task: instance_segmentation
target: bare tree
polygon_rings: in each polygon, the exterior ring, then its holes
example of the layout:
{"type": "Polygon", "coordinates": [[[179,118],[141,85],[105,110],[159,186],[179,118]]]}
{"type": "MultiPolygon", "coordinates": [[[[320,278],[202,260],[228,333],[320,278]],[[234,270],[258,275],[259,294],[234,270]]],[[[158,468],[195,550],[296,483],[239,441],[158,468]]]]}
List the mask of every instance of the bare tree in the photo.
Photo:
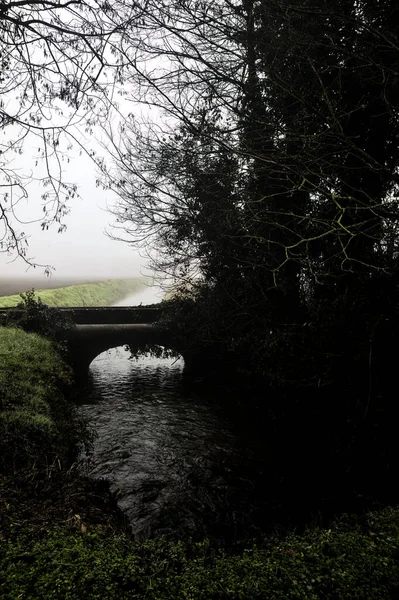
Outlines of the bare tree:
{"type": "Polygon", "coordinates": [[[143,18],[136,22],[130,33],[131,44],[125,55],[125,62],[130,65],[125,74],[127,96],[135,106],[144,106],[144,117],[140,120],[137,109],[116,131],[109,125],[107,149],[114,154],[114,168],[103,165],[103,182],[119,194],[121,201],[114,211],[118,221],[114,235],[150,251],[156,268],[172,277],[198,277],[201,253],[195,239],[175,238],[172,246],[173,229],[178,221],[188,223],[190,218],[195,218],[195,209],[187,189],[188,168],[187,151],[200,162],[210,164],[212,156],[234,153],[241,161],[239,125],[247,66],[246,50],[239,39],[246,17],[240,10],[240,2],[179,2],[172,4],[158,3],[151,0],[142,4],[143,18]]]}
{"type": "Polygon", "coordinates": [[[148,1],[142,4],[143,17],[131,31],[134,54],[126,55],[140,84],[130,91],[131,99],[163,111],[163,126],[141,127],[134,120],[111,138],[119,171],[110,178],[122,201],[116,211],[131,240],[160,244],[155,258],[163,257],[161,268],[186,272],[186,265],[201,262],[206,273],[209,255],[205,242],[206,234],[201,214],[213,191],[202,186],[202,202],[193,202],[199,191],[188,184],[210,177],[221,156],[234,155],[237,165],[234,184],[229,191],[230,205],[218,211],[214,201],[215,220],[227,226],[220,228],[219,249],[223,246],[241,270],[259,268],[269,272],[261,287],[299,288],[305,272],[316,285],[332,274],[390,269],[396,257],[398,160],[397,83],[398,79],[397,36],[393,25],[397,9],[392,1],[381,7],[373,0],[331,3],[324,0],[305,1],[277,0],[266,3],[255,0],[186,1],[169,4],[148,1]],[[197,156],[196,171],[187,172],[191,157],[197,156]]]}
{"type": "Polygon", "coordinates": [[[27,254],[27,240],[19,222],[18,204],[29,195],[29,183],[35,181],[43,184],[41,223],[42,228],[47,228],[55,222],[61,232],[64,228],[63,218],[68,211],[68,199],[76,194],[76,185],[63,179],[61,162],[73,143],[80,145],[82,132],[91,135],[93,126],[106,121],[114,99],[115,87],[120,81],[123,63],[120,51],[121,38],[131,22],[139,15],[133,4],[122,7],[95,0],[38,1],[16,0],[0,2],[0,170],[0,250],[20,257],[29,265],[33,264],[27,254]],[[37,160],[33,160],[33,171],[14,167],[16,157],[23,153],[25,147],[29,154],[34,151],[37,160]]]}

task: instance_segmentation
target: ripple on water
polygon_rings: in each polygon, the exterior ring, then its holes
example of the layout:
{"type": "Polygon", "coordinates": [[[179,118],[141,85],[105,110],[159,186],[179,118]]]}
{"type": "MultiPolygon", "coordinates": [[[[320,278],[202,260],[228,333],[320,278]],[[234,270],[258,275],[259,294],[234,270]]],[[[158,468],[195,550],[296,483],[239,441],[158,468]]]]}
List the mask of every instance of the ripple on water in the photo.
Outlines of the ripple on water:
{"type": "Polygon", "coordinates": [[[114,349],[95,358],[91,366],[92,396],[84,399],[79,410],[92,423],[97,434],[92,455],[86,466],[92,477],[109,479],[112,491],[117,491],[120,507],[126,512],[136,537],[144,537],[161,533],[180,535],[210,535],[222,524],[232,530],[235,526],[233,516],[241,511],[243,520],[247,519],[248,498],[255,483],[244,476],[251,457],[251,449],[237,441],[237,431],[217,407],[215,400],[207,393],[203,395],[187,391],[182,380],[183,362],[150,358],[128,359],[128,354],[121,349],[114,349]]]}

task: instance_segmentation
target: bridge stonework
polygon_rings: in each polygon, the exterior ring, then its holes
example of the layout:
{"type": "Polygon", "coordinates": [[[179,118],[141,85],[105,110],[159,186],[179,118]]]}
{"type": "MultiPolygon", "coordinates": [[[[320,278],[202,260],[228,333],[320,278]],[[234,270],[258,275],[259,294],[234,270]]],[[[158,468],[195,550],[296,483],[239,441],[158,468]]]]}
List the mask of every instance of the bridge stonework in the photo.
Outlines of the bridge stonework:
{"type": "MultiPolygon", "coordinates": [[[[67,341],[68,351],[68,360],[74,370],[76,379],[80,380],[87,377],[89,365],[96,356],[111,348],[128,345],[135,349],[140,349],[149,344],[155,344],[171,348],[171,336],[156,324],[161,314],[161,310],[156,307],[90,307],[58,308],[59,311],[75,323],[75,327],[63,333],[63,340],[67,341]]],[[[24,314],[20,309],[0,309],[0,320],[12,312],[16,316],[24,314]]]]}
{"type": "Polygon", "coordinates": [[[80,307],[69,309],[62,309],[63,313],[75,323],[75,328],[71,329],[67,334],[69,361],[74,370],[76,380],[81,380],[87,377],[90,363],[101,353],[111,348],[128,345],[134,350],[140,349],[150,344],[154,344],[170,347],[170,336],[156,324],[161,314],[161,310],[156,307],[97,307],[93,308],[80,307]]]}

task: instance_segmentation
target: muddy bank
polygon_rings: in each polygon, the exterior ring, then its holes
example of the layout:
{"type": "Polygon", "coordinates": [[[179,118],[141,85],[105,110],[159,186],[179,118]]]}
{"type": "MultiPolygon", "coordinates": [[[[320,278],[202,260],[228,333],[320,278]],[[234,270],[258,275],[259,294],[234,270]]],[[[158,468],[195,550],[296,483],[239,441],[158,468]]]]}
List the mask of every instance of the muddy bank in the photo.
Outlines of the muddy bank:
{"type": "Polygon", "coordinates": [[[118,507],[115,495],[111,493],[107,481],[94,481],[85,477],[79,477],[73,469],[66,473],[61,471],[44,474],[32,479],[32,475],[4,476],[0,476],[0,537],[4,539],[15,535],[20,531],[34,535],[43,530],[57,526],[61,526],[70,529],[79,529],[84,532],[93,525],[101,525],[112,532],[119,531],[128,532],[127,521],[125,517],[118,507]]]}

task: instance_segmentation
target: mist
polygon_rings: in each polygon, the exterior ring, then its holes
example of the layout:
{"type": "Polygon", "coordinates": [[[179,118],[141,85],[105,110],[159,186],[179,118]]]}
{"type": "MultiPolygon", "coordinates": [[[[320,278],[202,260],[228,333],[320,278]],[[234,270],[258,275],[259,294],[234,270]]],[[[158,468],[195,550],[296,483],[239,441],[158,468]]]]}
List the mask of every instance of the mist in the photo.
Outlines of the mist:
{"type": "MultiPolygon", "coordinates": [[[[38,265],[34,268],[28,266],[21,258],[0,252],[0,275],[1,279],[18,278],[28,281],[36,278],[38,282],[47,280],[45,273],[45,265],[52,267],[50,278],[56,283],[66,278],[78,281],[134,277],[149,273],[146,262],[137,249],[127,243],[111,239],[107,234],[118,233],[113,229],[114,219],[109,210],[117,198],[113,193],[96,186],[96,165],[86,156],[72,156],[63,173],[64,179],[76,182],[78,195],[70,201],[70,212],[64,219],[67,229],[59,234],[57,223],[43,231],[41,227],[41,212],[43,187],[38,182],[32,181],[28,187],[29,198],[18,203],[16,213],[18,229],[26,233],[28,237],[27,257],[38,265]]],[[[22,168],[27,169],[30,153],[26,151],[20,158],[22,168]]]]}

